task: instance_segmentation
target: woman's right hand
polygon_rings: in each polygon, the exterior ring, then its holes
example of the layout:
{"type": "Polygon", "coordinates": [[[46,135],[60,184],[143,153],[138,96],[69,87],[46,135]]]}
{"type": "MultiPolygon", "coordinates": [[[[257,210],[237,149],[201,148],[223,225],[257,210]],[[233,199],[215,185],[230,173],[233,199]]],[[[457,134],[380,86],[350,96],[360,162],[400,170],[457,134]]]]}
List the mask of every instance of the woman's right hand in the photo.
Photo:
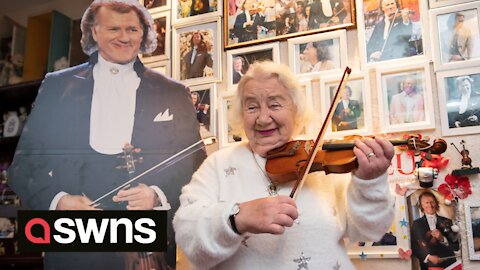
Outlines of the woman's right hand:
{"type": "Polygon", "coordinates": [[[257,234],[259,233],[282,234],[284,233],[286,227],[291,227],[298,216],[298,213],[295,201],[291,198],[284,195],[279,195],[281,196],[267,197],[245,202],[240,204],[240,211],[235,218],[236,227],[240,233],[248,232],[257,234]]]}

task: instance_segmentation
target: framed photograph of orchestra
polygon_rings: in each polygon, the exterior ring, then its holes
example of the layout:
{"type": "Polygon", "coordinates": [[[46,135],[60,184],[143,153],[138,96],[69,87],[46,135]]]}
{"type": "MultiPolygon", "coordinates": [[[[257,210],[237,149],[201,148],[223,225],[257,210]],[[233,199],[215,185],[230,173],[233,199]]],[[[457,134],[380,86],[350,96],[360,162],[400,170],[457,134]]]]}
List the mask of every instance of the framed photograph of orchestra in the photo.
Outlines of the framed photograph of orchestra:
{"type": "Polygon", "coordinates": [[[480,71],[477,66],[473,68],[459,69],[437,72],[437,86],[439,98],[439,102],[440,116],[443,136],[453,136],[480,133],[480,71]]]}
{"type": "Polygon", "coordinates": [[[470,260],[480,260],[480,203],[478,202],[465,203],[465,212],[467,236],[469,255],[470,260]]]}
{"type": "Polygon", "coordinates": [[[219,81],[222,77],[221,58],[221,37],[220,30],[221,28],[220,17],[206,20],[193,25],[173,25],[173,49],[172,74],[174,79],[180,80],[184,81],[187,85],[194,85],[219,81]]]}
{"type": "MultiPolygon", "coordinates": [[[[334,109],[334,114],[329,127],[326,137],[333,137],[340,138],[349,135],[370,135],[373,133],[372,126],[372,108],[369,78],[367,72],[357,72],[351,74],[339,102],[334,109]]],[[[320,99],[322,102],[321,106],[322,115],[326,115],[336,92],[341,79],[341,75],[323,76],[320,81],[321,91],[321,95],[320,99]]]]}
{"type": "Polygon", "coordinates": [[[340,30],[336,31],[288,39],[289,64],[295,74],[304,75],[315,73],[323,73],[331,71],[337,71],[340,73],[342,69],[347,65],[347,47],[346,30],[340,30]]]}
{"type": "Polygon", "coordinates": [[[435,123],[432,91],[430,74],[431,74],[430,66],[428,62],[420,62],[401,66],[381,68],[376,68],[377,93],[379,109],[380,123],[380,128],[382,132],[399,132],[415,130],[434,129],[435,123]]]}
{"type": "Polygon", "coordinates": [[[198,122],[200,126],[200,134],[202,138],[206,138],[214,136],[217,134],[216,129],[216,83],[211,83],[209,84],[205,84],[193,86],[190,87],[193,105],[195,109],[198,122]]]}
{"type": "Polygon", "coordinates": [[[172,8],[173,24],[175,25],[189,23],[189,24],[195,21],[204,20],[213,17],[220,17],[222,14],[222,0],[169,0],[169,2],[173,2],[172,4],[172,8]]]}
{"type": "Polygon", "coordinates": [[[430,20],[432,32],[433,56],[435,70],[438,71],[449,69],[455,69],[467,67],[480,66],[480,26],[479,22],[480,14],[480,2],[472,2],[463,4],[451,6],[430,10],[430,20]]]}
{"type": "Polygon", "coordinates": [[[234,85],[238,84],[238,83],[241,78],[247,71],[250,65],[257,61],[261,61],[270,60],[277,63],[280,63],[279,43],[275,42],[276,43],[270,43],[259,45],[236,49],[227,51],[227,85],[228,89],[232,89],[234,85]]]}
{"type": "Polygon", "coordinates": [[[290,38],[308,33],[311,34],[338,29],[354,27],[355,23],[354,0],[346,0],[312,1],[302,0],[224,0],[224,41],[226,49],[290,38]]]}
{"type": "Polygon", "coordinates": [[[168,10],[171,8],[171,0],[140,0],[140,1],[148,10],[151,14],[158,12],[168,10]]]}
{"type": "Polygon", "coordinates": [[[361,63],[364,69],[368,66],[376,65],[381,62],[388,61],[392,61],[401,62],[408,58],[423,60],[429,59],[429,44],[427,12],[427,1],[415,0],[406,1],[396,0],[360,0],[356,2],[356,8],[358,20],[358,34],[361,63]]]}
{"type": "Polygon", "coordinates": [[[140,57],[143,62],[146,63],[158,61],[165,60],[170,58],[170,49],[171,51],[170,43],[171,45],[170,36],[171,23],[170,18],[170,11],[164,11],[158,13],[152,14],[152,19],[153,17],[154,22],[153,26],[157,34],[157,48],[152,53],[146,54],[141,54],[140,57]]]}

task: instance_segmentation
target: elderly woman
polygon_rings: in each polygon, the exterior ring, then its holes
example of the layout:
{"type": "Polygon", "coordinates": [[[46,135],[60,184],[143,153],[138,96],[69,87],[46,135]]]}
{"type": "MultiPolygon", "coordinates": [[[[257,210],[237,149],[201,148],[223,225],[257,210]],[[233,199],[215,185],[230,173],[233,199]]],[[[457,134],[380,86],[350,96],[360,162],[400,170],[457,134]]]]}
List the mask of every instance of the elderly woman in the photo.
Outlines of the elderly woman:
{"type": "Polygon", "coordinates": [[[462,127],[471,126],[475,126],[480,125],[480,100],[478,97],[474,98],[472,96],[472,87],[473,79],[469,76],[460,76],[455,79],[455,86],[458,94],[460,95],[460,99],[447,105],[448,107],[452,107],[451,104],[455,108],[449,108],[449,118],[450,128],[462,127]]]}
{"type": "Polygon", "coordinates": [[[386,170],[394,153],[393,146],[383,139],[356,141],[355,153],[359,164],[358,169],[352,174],[326,176],[322,173],[310,173],[296,201],[288,196],[292,189],[293,183],[273,185],[265,172],[266,152],[286,144],[301,128],[308,111],[297,80],[288,67],[270,62],[255,62],[239,83],[233,109],[239,124],[243,129],[248,142],[220,150],[210,155],[193,176],[191,182],[182,189],[181,205],[174,218],[174,227],[178,244],[196,268],[207,269],[293,269],[297,268],[330,269],[337,267],[344,269],[354,269],[343,246],[343,237],[349,237],[351,241],[368,240],[378,240],[391,226],[393,215],[393,200],[388,190],[386,170]]]}

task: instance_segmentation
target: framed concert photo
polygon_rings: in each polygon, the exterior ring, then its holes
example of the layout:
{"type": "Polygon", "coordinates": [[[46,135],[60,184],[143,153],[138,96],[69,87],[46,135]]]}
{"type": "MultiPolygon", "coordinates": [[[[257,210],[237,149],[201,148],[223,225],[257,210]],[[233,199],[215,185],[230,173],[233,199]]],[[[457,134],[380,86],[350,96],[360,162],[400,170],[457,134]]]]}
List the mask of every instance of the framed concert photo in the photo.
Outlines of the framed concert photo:
{"type": "Polygon", "coordinates": [[[433,100],[430,72],[430,66],[428,62],[422,62],[418,63],[411,63],[407,65],[382,68],[376,68],[377,93],[379,109],[380,126],[381,132],[399,132],[417,130],[431,129],[435,128],[435,124],[433,100]]]}
{"type": "Polygon", "coordinates": [[[170,57],[170,51],[171,47],[170,34],[171,25],[170,20],[170,11],[169,10],[153,14],[152,13],[152,17],[154,21],[154,28],[157,34],[157,48],[152,53],[148,54],[141,54],[140,57],[143,63],[147,63],[169,59],[170,57]]]}
{"type": "Polygon", "coordinates": [[[150,63],[145,64],[146,66],[151,68],[156,71],[168,77],[171,77],[171,70],[170,66],[171,62],[169,60],[165,60],[163,61],[158,61],[150,63]]]}
{"type": "Polygon", "coordinates": [[[171,8],[171,0],[140,0],[141,3],[147,8],[149,12],[153,14],[154,13],[163,11],[168,10],[171,8]]]}
{"type": "Polygon", "coordinates": [[[354,0],[339,0],[319,1],[297,0],[224,0],[224,44],[227,49],[268,42],[276,40],[283,40],[293,37],[303,35],[329,31],[337,29],[351,28],[355,27],[356,22],[354,4],[354,0]]]}
{"type": "Polygon", "coordinates": [[[203,20],[214,17],[221,17],[222,13],[222,0],[172,0],[172,10],[173,24],[175,25],[188,23],[189,24],[196,21],[203,20]]]}
{"type": "Polygon", "coordinates": [[[242,134],[236,133],[233,131],[232,126],[228,123],[231,119],[232,112],[231,111],[233,98],[235,97],[237,91],[227,91],[229,92],[224,92],[220,95],[219,110],[219,143],[221,148],[230,146],[236,144],[241,143],[242,139],[242,134]]]}
{"type": "Polygon", "coordinates": [[[209,83],[211,84],[198,85],[190,87],[193,105],[195,109],[198,122],[200,126],[200,134],[203,139],[217,135],[216,126],[216,83],[209,83]]]}
{"type": "Polygon", "coordinates": [[[238,84],[238,83],[241,78],[248,70],[250,65],[257,61],[264,61],[269,60],[280,64],[279,42],[274,42],[276,43],[271,43],[254,46],[243,48],[236,49],[227,51],[227,83],[228,89],[232,89],[234,85],[238,84]]]}
{"type": "Polygon", "coordinates": [[[173,52],[172,70],[173,78],[179,80],[183,81],[188,85],[193,85],[220,81],[222,77],[221,58],[221,34],[219,34],[221,27],[220,18],[213,18],[191,25],[173,26],[173,52]]]}
{"type": "MultiPolygon", "coordinates": [[[[359,72],[351,74],[338,104],[335,107],[333,117],[329,125],[326,137],[339,138],[349,135],[371,135],[373,131],[372,128],[372,108],[369,78],[367,72],[359,72]]],[[[321,95],[320,99],[322,102],[321,107],[322,111],[322,115],[326,116],[331,105],[341,79],[339,75],[321,77],[320,81],[321,91],[321,95]]]]}
{"type": "Polygon", "coordinates": [[[451,6],[430,10],[430,20],[432,32],[433,43],[433,57],[435,70],[438,71],[450,69],[456,69],[476,66],[477,68],[480,64],[480,26],[479,22],[480,14],[480,2],[479,1],[451,6]]]}
{"type": "Polygon", "coordinates": [[[444,269],[457,269],[453,267],[461,263],[462,259],[461,252],[461,241],[460,232],[454,228],[461,217],[456,216],[456,207],[458,207],[454,201],[450,204],[446,202],[444,195],[433,189],[427,188],[421,188],[408,195],[407,198],[408,220],[410,221],[410,234],[413,265],[421,267],[412,267],[412,269],[424,269],[429,268],[432,264],[430,260],[426,258],[427,254],[443,259],[436,266],[444,269]],[[443,244],[436,240],[440,237],[436,236],[434,231],[439,231],[443,237],[443,244]]]}
{"type": "Polygon", "coordinates": [[[358,20],[358,37],[362,69],[366,69],[369,66],[375,66],[386,61],[390,61],[400,63],[405,62],[405,58],[409,58],[408,61],[429,59],[429,36],[427,10],[427,1],[419,0],[402,1],[400,0],[360,0],[356,2],[356,8],[358,20]]]}
{"type": "Polygon", "coordinates": [[[465,206],[466,231],[468,246],[469,256],[470,260],[480,260],[480,202],[472,202],[470,203],[466,203],[465,206]]]}
{"type": "Polygon", "coordinates": [[[341,74],[341,70],[347,65],[347,47],[346,30],[339,30],[331,32],[288,39],[289,64],[295,74],[302,75],[306,75],[316,73],[323,73],[331,71],[337,71],[341,74]]]}
{"type": "Polygon", "coordinates": [[[453,5],[470,2],[473,0],[429,0],[429,5],[430,9],[453,5]]]}
{"type": "Polygon", "coordinates": [[[480,133],[480,71],[477,66],[473,68],[458,69],[447,71],[437,72],[437,86],[439,98],[439,102],[440,116],[443,136],[453,136],[480,133]]]}

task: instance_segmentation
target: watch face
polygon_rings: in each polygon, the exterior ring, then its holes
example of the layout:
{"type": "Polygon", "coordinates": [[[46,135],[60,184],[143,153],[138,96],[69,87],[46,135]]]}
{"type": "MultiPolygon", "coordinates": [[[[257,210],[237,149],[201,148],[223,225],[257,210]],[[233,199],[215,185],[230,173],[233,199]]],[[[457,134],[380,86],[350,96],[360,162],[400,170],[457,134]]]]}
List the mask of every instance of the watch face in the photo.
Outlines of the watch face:
{"type": "Polygon", "coordinates": [[[238,203],[237,203],[233,206],[232,210],[231,215],[237,215],[239,213],[240,209],[240,207],[238,203]]]}

